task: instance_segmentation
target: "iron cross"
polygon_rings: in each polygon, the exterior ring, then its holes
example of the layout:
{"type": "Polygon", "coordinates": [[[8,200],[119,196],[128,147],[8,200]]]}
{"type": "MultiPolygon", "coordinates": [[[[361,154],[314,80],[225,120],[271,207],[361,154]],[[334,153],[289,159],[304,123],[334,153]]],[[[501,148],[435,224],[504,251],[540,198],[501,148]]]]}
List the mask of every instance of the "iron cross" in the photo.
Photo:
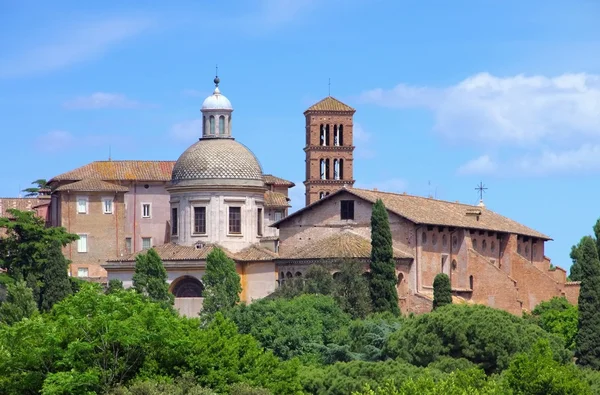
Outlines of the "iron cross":
{"type": "Polygon", "coordinates": [[[480,184],[474,189],[477,190],[479,194],[480,200],[483,200],[483,193],[488,189],[481,181],[480,184]]]}

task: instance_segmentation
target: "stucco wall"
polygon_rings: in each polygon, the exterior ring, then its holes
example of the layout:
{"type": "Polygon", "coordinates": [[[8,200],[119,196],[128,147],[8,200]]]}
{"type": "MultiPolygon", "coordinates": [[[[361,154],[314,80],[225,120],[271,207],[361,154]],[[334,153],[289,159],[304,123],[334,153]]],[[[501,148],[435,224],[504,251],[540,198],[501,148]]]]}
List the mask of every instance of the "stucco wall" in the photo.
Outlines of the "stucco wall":
{"type": "Polygon", "coordinates": [[[150,237],[152,240],[152,246],[162,245],[169,240],[169,233],[168,224],[170,219],[169,204],[169,195],[165,188],[165,182],[148,182],[144,183],[128,183],[129,191],[125,196],[125,200],[127,207],[126,237],[132,237],[132,252],[137,252],[142,250],[142,238],[150,237]],[[151,217],[144,219],[142,209],[143,204],[151,204],[151,217]]]}

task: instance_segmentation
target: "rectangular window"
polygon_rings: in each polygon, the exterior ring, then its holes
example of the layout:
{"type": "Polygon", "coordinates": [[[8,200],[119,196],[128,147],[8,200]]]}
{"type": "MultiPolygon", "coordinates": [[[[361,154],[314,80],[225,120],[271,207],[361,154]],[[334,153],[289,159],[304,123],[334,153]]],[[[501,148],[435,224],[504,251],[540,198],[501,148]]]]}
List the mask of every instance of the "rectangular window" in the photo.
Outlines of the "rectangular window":
{"type": "Polygon", "coordinates": [[[178,233],[178,209],[176,208],[172,208],[171,219],[172,228],[171,230],[172,235],[177,235],[178,233]]]}
{"type": "Polygon", "coordinates": [[[344,220],[354,220],[354,201],[352,200],[342,200],[341,202],[340,211],[341,219],[344,220]]]}
{"type": "Polygon", "coordinates": [[[77,241],[77,252],[81,253],[85,253],[88,251],[87,248],[87,234],[78,234],[79,238],[77,241]]]}
{"type": "Polygon", "coordinates": [[[87,206],[88,201],[87,198],[77,198],[77,213],[80,214],[87,214],[87,210],[88,204],[87,206]]]}
{"type": "Polygon", "coordinates": [[[257,234],[258,236],[262,236],[263,234],[263,210],[262,208],[258,208],[257,211],[257,234]]]}
{"type": "Polygon", "coordinates": [[[150,249],[152,245],[151,244],[151,238],[149,237],[143,237],[142,240],[142,249],[145,250],[150,249]]]}
{"type": "Polygon", "coordinates": [[[113,212],[113,199],[111,198],[104,198],[103,201],[103,213],[106,214],[112,214],[113,212]]]}
{"type": "Polygon", "coordinates": [[[206,234],[206,207],[194,207],[194,233],[197,234],[206,234]]]}
{"type": "Polygon", "coordinates": [[[77,276],[80,277],[88,277],[89,275],[88,268],[86,267],[79,267],[78,269],[77,276]]]}
{"type": "Polygon", "coordinates": [[[283,212],[279,210],[278,210],[274,212],[274,221],[278,221],[282,219],[283,217],[283,212]]]}
{"type": "Polygon", "coordinates": [[[150,218],[151,216],[151,205],[148,203],[143,203],[142,206],[142,217],[145,218],[150,218]]]}
{"type": "Polygon", "coordinates": [[[241,234],[241,207],[229,207],[229,233],[232,234],[241,234]]]}
{"type": "Polygon", "coordinates": [[[131,237],[127,237],[126,239],[125,237],[125,249],[126,253],[131,253],[132,251],[132,241],[131,237]]]}

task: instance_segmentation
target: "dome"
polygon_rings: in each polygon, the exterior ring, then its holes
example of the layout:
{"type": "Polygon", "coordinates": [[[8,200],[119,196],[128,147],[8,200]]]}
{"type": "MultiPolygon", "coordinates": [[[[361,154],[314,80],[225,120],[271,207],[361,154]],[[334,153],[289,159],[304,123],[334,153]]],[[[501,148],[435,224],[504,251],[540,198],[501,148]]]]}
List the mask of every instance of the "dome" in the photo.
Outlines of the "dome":
{"type": "Polygon", "coordinates": [[[221,94],[218,87],[216,87],[212,95],[205,99],[202,105],[202,110],[233,110],[231,103],[225,96],[221,94]]]}
{"type": "Polygon", "coordinates": [[[172,176],[172,186],[230,186],[264,187],[262,168],[254,154],[245,146],[231,138],[221,138],[219,139],[202,139],[191,146],[179,157],[173,169],[172,176]]]}

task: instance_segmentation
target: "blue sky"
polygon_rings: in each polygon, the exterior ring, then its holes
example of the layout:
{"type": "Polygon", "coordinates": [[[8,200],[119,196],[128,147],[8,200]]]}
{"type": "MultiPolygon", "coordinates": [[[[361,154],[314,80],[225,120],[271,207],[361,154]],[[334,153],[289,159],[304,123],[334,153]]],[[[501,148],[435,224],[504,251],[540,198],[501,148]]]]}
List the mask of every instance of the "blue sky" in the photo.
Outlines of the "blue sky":
{"type": "Polygon", "coordinates": [[[303,205],[304,153],[304,109],[326,96],[331,77],[331,94],[355,108],[355,185],[477,204],[476,186],[480,180],[489,187],[484,199],[487,207],[553,237],[545,252],[558,266],[569,267],[569,248],[588,232],[600,214],[598,206],[600,158],[600,4],[596,1],[531,1],[489,0],[419,1],[297,0],[133,2],[3,0],[0,5],[0,128],[4,166],[0,166],[0,196],[15,196],[33,180],[53,176],[95,160],[106,160],[111,145],[113,159],[173,160],[201,135],[198,122],[200,103],[212,90],[215,64],[219,64],[221,90],[234,103],[233,135],[257,154],[265,171],[297,182],[292,194],[294,209],[303,205]]]}

